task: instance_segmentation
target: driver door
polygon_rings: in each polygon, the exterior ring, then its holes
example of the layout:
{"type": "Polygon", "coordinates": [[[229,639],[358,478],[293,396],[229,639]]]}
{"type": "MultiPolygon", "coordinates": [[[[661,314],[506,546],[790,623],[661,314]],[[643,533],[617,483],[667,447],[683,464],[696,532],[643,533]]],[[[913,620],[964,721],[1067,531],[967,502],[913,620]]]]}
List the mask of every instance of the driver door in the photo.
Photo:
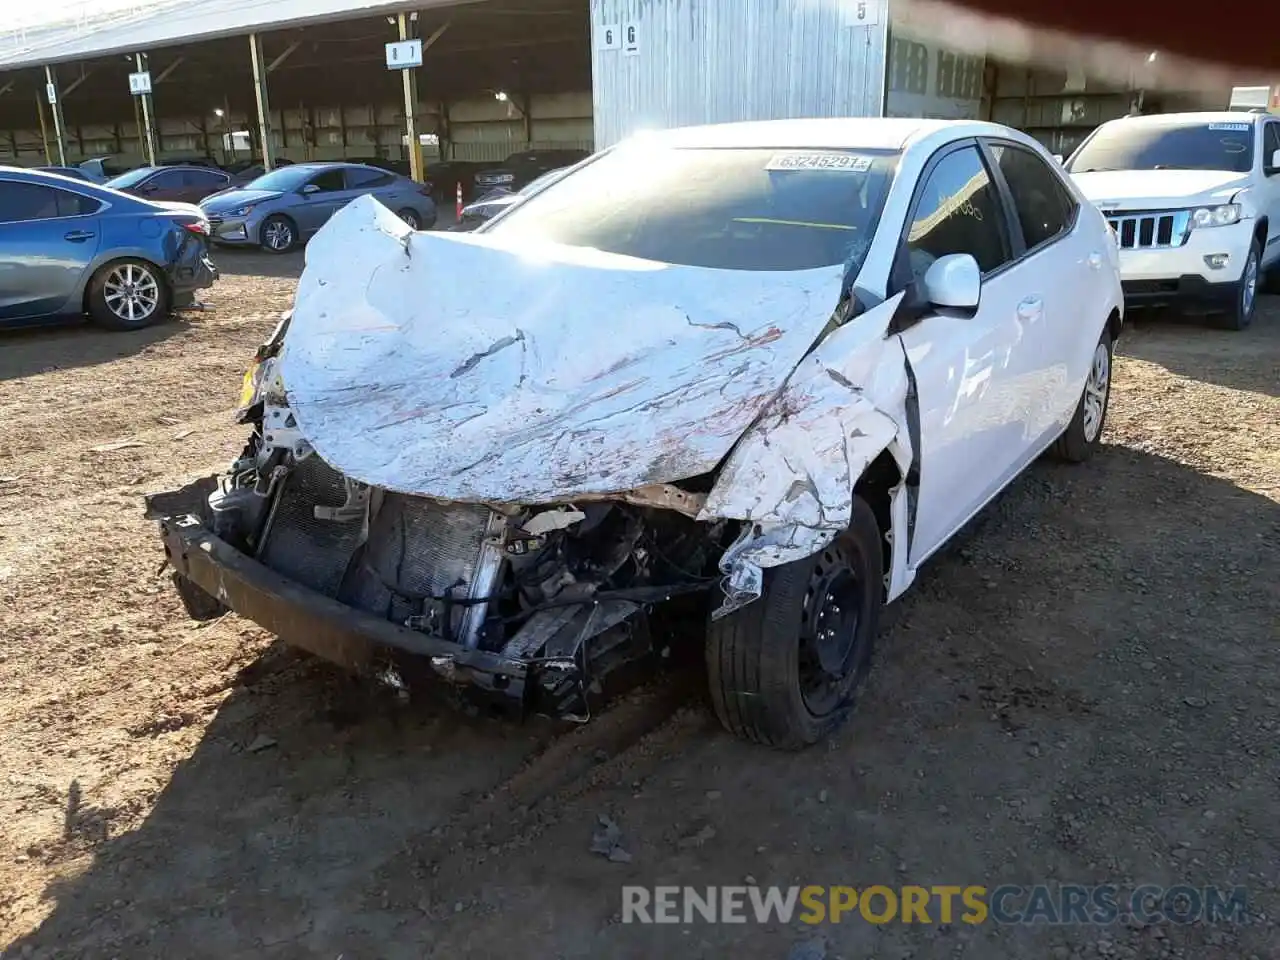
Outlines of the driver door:
{"type": "Polygon", "coordinates": [[[919,452],[920,484],[909,561],[916,566],[937,549],[1026,464],[1029,448],[1024,368],[1037,362],[1031,344],[1043,314],[1046,291],[1036,288],[1044,280],[1021,268],[1016,258],[1020,237],[981,153],[971,141],[946,147],[926,168],[908,215],[904,240],[914,279],[921,279],[931,262],[944,255],[962,253],[975,257],[983,276],[978,308],[971,312],[934,307],[899,333],[915,382],[919,406],[919,452]]]}
{"type": "Polygon", "coordinates": [[[300,190],[300,202],[290,210],[304,235],[309,235],[319,230],[346,200],[343,172],[342,167],[334,167],[312,176],[300,190]]]}
{"type": "MultiPolygon", "coordinates": [[[[1263,124],[1261,168],[1264,174],[1259,184],[1270,225],[1280,225],[1280,167],[1272,165],[1271,161],[1276,152],[1280,150],[1280,121],[1268,120],[1263,124]]],[[[1273,227],[1269,229],[1265,247],[1262,253],[1262,265],[1269,268],[1274,267],[1280,259],[1280,230],[1273,227]]]]}

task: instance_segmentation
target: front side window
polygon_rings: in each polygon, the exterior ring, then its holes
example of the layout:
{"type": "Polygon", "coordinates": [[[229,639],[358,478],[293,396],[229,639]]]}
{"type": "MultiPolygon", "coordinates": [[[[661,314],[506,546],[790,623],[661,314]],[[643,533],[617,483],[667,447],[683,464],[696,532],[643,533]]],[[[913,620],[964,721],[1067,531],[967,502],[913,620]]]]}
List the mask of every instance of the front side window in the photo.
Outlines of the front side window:
{"type": "Polygon", "coordinates": [[[321,192],[334,192],[341,191],[345,188],[342,169],[331,169],[314,176],[309,180],[307,184],[318,186],[321,192]]]}
{"type": "Polygon", "coordinates": [[[1002,267],[1011,257],[1003,219],[1003,209],[996,189],[976,147],[965,147],[945,155],[926,177],[919,193],[914,214],[909,222],[906,243],[914,277],[921,278],[935,260],[946,255],[964,253],[973,255],[984,275],[1002,267]]]}
{"type": "Polygon", "coordinates": [[[1076,204],[1056,175],[1042,159],[1029,150],[1006,144],[993,144],[991,150],[1011,192],[1027,249],[1033,249],[1065,232],[1073,220],[1076,204]]]}
{"type": "Polygon", "coordinates": [[[1255,128],[1252,120],[1212,122],[1169,121],[1153,118],[1134,122],[1116,121],[1102,126],[1084,143],[1068,161],[1067,168],[1072,174],[1129,170],[1193,169],[1248,173],[1253,163],[1255,128]]]}
{"type": "Polygon", "coordinates": [[[182,172],[185,186],[190,188],[215,190],[225,186],[229,179],[227,175],[218,171],[208,170],[189,169],[182,172]]]}
{"type": "Polygon", "coordinates": [[[898,155],[885,151],[735,148],[677,148],[629,143],[542,187],[491,224],[494,235],[547,241],[673,264],[730,270],[795,271],[843,264],[859,267],[873,237],[898,155]]]}
{"type": "Polygon", "coordinates": [[[143,167],[126,172],[107,181],[104,186],[112,189],[121,190],[127,190],[135,187],[148,178],[155,172],[155,168],[143,167]]]}

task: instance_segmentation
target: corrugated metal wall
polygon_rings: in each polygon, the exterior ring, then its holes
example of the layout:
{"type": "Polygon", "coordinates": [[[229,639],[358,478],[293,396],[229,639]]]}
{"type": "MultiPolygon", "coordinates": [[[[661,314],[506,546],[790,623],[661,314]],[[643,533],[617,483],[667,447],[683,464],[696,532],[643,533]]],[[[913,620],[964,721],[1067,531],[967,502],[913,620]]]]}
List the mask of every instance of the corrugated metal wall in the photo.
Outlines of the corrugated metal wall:
{"type": "Polygon", "coordinates": [[[883,104],[887,0],[591,0],[594,129],[596,148],[606,147],[641,129],[754,119],[879,115],[883,104]]]}

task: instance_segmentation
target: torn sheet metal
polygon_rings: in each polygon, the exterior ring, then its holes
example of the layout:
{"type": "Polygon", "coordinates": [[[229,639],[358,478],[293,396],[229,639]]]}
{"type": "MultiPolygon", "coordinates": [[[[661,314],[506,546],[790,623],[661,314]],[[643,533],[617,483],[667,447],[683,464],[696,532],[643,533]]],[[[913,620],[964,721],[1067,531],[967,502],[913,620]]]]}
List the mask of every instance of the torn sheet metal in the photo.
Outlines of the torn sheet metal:
{"type": "Polygon", "coordinates": [[[504,245],[499,236],[414,232],[369,196],[342,208],[310,244],[280,369],[300,431],[325,461],[349,476],[389,490],[453,500],[538,504],[674,481],[713,470],[773,397],[826,325],[838,300],[844,265],[799,272],[731,271],[679,266],[549,244],[504,245]]]}
{"type": "Polygon", "coordinates": [[[853,488],[866,468],[891,444],[907,444],[905,407],[908,384],[903,351],[898,338],[884,335],[900,296],[878,306],[833,332],[797,369],[789,383],[756,424],[744,436],[723,467],[698,519],[722,517],[748,521],[741,536],[721,557],[726,602],[714,614],[720,616],[760,596],[763,568],[777,566],[811,555],[826,546],[851,520],[853,488]]]}

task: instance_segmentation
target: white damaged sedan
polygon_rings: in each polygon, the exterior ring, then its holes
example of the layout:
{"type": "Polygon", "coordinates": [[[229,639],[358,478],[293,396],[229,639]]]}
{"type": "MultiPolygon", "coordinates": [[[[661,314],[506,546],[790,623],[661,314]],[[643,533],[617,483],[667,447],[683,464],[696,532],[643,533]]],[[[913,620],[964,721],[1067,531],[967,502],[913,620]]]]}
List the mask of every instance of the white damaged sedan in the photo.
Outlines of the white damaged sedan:
{"type": "Polygon", "coordinates": [[[818,741],[848,714],[867,669],[882,606],[907,590],[923,561],[1045,450],[1082,462],[1097,448],[1107,410],[1112,354],[1124,311],[1114,239],[1102,217],[1033,139],[997,124],[916,120],[850,119],[733,124],[645,135],[595,156],[472,234],[414,232],[370,197],[348,204],[311,242],[294,309],[260,350],[246,381],[240,419],[253,430],[243,454],[225,474],[149,499],[181,597],[194,618],[236,610],[296,645],[400,686],[422,672],[514,709],[582,719],[640,663],[662,659],[690,622],[702,624],[713,703],[726,728],[751,740],[791,749],[818,741]]]}

